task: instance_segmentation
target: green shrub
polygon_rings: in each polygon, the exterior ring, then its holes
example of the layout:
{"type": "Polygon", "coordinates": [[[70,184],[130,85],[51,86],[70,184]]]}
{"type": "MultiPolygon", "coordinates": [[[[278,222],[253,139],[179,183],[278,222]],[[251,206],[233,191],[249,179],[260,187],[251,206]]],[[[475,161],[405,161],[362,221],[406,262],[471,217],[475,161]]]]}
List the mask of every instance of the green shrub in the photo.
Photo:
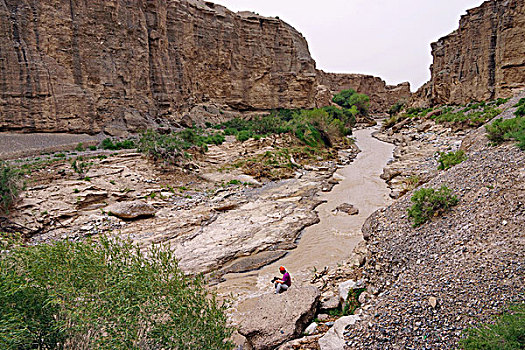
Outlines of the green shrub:
{"type": "Polygon", "coordinates": [[[205,142],[208,144],[210,144],[221,145],[225,140],[225,138],[223,134],[219,133],[215,133],[215,134],[210,135],[206,138],[205,142]]]}
{"type": "Polygon", "coordinates": [[[4,162],[0,162],[0,215],[8,214],[11,206],[15,201],[18,197],[21,188],[20,183],[20,172],[12,167],[8,164],[4,162]]]}
{"type": "Polygon", "coordinates": [[[354,89],[349,89],[347,90],[343,90],[334,96],[332,100],[335,103],[344,108],[350,109],[354,106],[356,107],[360,115],[364,116],[368,116],[370,98],[366,95],[357,93],[354,89]]]}
{"type": "Polygon", "coordinates": [[[236,138],[239,142],[244,142],[251,138],[252,136],[252,132],[248,130],[242,130],[237,133],[236,138]]]}
{"type": "Polygon", "coordinates": [[[24,243],[24,237],[21,233],[17,232],[4,232],[0,231],[0,250],[10,250],[14,248],[12,247],[19,246],[24,243]]]}
{"type": "Polygon", "coordinates": [[[136,147],[135,143],[133,140],[129,139],[121,141],[114,142],[111,138],[105,138],[101,143],[100,147],[105,150],[115,150],[128,149],[132,149],[136,147]]]}
{"type": "Polygon", "coordinates": [[[198,128],[188,128],[178,132],[167,134],[161,134],[153,130],[148,130],[142,133],[139,139],[136,143],[137,150],[147,154],[157,161],[162,161],[168,164],[177,164],[192,156],[184,151],[191,148],[196,149],[203,153],[208,151],[208,144],[221,145],[225,140],[224,133],[210,133],[198,128]]]}
{"type": "Polygon", "coordinates": [[[389,114],[391,118],[392,116],[397,114],[402,111],[405,106],[406,102],[407,101],[401,100],[400,100],[390,107],[388,114],[389,114]]]}
{"type": "Polygon", "coordinates": [[[410,191],[418,187],[421,182],[421,180],[419,176],[417,175],[413,175],[403,180],[404,186],[404,188],[408,191],[410,191]]]}
{"type": "Polygon", "coordinates": [[[440,156],[438,160],[439,165],[438,166],[438,170],[446,170],[462,162],[468,158],[466,156],[464,152],[465,151],[459,150],[458,151],[445,153],[446,152],[440,152],[439,154],[440,156]]]}
{"type": "Polygon", "coordinates": [[[208,295],[202,276],[188,277],[179,269],[173,253],[170,249],[154,247],[145,252],[129,243],[102,239],[100,243],[84,243],[62,242],[26,247],[18,247],[0,257],[0,348],[8,350],[81,348],[88,349],[232,349],[232,344],[226,341],[232,332],[226,325],[225,306],[218,304],[214,295],[208,295]]]}
{"type": "Polygon", "coordinates": [[[476,350],[480,349],[487,350],[516,350],[525,349],[525,304],[523,303],[510,308],[509,312],[505,312],[501,316],[497,317],[494,324],[483,324],[477,327],[468,329],[468,337],[460,341],[461,348],[465,350],[476,350]]]}
{"type": "Polygon", "coordinates": [[[518,103],[514,106],[519,108],[515,111],[515,115],[518,117],[524,117],[525,115],[525,98],[521,98],[518,103]]]}
{"type": "Polygon", "coordinates": [[[75,148],[76,151],[81,152],[85,150],[85,146],[84,148],[83,143],[78,143],[76,147],[75,148]]]}
{"type": "Polygon", "coordinates": [[[349,109],[339,108],[333,106],[320,109],[304,110],[277,110],[266,116],[247,120],[236,118],[221,124],[220,125],[226,135],[235,135],[238,141],[243,142],[251,138],[259,139],[272,134],[279,134],[288,133],[296,137],[299,142],[305,145],[316,147],[331,147],[337,141],[342,140],[345,135],[351,134],[351,126],[355,124],[355,116],[358,112],[355,106],[349,109]]]}
{"type": "Polygon", "coordinates": [[[86,162],[83,157],[80,156],[76,158],[71,162],[72,169],[78,174],[81,179],[85,178],[87,173],[93,165],[93,163],[91,162],[86,162]]]}
{"type": "Polygon", "coordinates": [[[525,117],[515,117],[515,118],[503,120],[502,118],[496,120],[492,123],[485,126],[487,133],[487,138],[495,144],[499,144],[506,141],[513,140],[518,141],[518,147],[525,151],[525,117]]]}
{"type": "Polygon", "coordinates": [[[178,138],[176,134],[163,135],[158,133],[153,130],[148,130],[141,134],[137,144],[137,150],[148,155],[157,161],[162,161],[168,164],[178,164],[184,157],[183,146],[183,142],[178,138]]]}
{"type": "Polygon", "coordinates": [[[418,227],[435,216],[442,214],[458,203],[457,196],[453,195],[451,190],[445,186],[443,186],[438,190],[431,188],[423,188],[414,192],[414,193],[410,200],[414,203],[408,210],[408,217],[413,220],[413,227],[418,227]]]}

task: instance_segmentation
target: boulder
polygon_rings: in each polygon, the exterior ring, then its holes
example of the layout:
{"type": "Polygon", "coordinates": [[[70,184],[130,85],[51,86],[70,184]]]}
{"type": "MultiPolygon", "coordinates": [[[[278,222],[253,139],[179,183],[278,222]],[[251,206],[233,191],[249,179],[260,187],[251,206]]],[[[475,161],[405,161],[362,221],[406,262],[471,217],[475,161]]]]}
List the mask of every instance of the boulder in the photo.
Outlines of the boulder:
{"type": "Polygon", "coordinates": [[[138,200],[134,201],[116,203],[107,207],[105,211],[113,215],[122,219],[133,219],[141,217],[145,217],[154,216],[156,212],[155,208],[151,205],[145,202],[138,200]]]}
{"type": "Polygon", "coordinates": [[[346,316],[339,318],[325,335],[318,340],[318,343],[321,350],[337,350],[344,349],[345,345],[344,334],[345,329],[350,325],[354,324],[361,319],[358,315],[352,315],[350,316],[346,316]]]}
{"type": "Polygon", "coordinates": [[[288,291],[281,294],[275,294],[271,293],[245,300],[239,303],[237,310],[238,311],[234,316],[234,320],[238,325],[238,332],[242,335],[247,338],[248,343],[256,350],[272,349],[285,342],[301,335],[314,316],[316,311],[320,295],[319,291],[313,287],[292,285],[288,291]]]}

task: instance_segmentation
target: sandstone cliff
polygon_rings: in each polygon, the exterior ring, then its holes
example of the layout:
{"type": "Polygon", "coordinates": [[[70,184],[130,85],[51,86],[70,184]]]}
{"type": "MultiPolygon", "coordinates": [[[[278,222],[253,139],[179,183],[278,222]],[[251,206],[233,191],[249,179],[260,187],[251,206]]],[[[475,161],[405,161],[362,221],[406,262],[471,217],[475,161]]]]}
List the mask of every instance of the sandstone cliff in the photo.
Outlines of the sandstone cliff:
{"type": "Polygon", "coordinates": [[[0,130],[96,133],[102,131],[112,134],[180,120],[185,112],[191,112],[194,119],[228,115],[228,111],[252,111],[279,108],[308,108],[329,103],[331,95],[318,86],[320,80],[334,91],[350,86],[373,97],[373,110],[381,110],[384,100],[397,100],[386,96],[390,92],[378,78],[353,75],[348,77],[322,74],[320,79],[304,37],[292,27],[277,19],[262,17],[249,12],[233,13],[224,7],[200,0],[88,0],[0,0],[0,123],[0,130]],[[381,102],[374,102],[377,94],[381,102]]]}
{"type": "Polygon", "coordinates": [[[370,108],[373,113],[386,112],[394,104],[400,100],[408,100],[411,95],[409,82],[405,82],[395,86],[386,85],[385,81],[378,77],[360,74],[349,74],[327,73],[318,70],[318,79],[320,84],[328,87],[333,92],[337,92],[344,89],[353,89],[360,93],[367,94],[370,98],[370,108]]]}
{"type": "Polygon", "coordinates": [[[109,125],[136,128],[158,119],[173,118],[175,114],[196,104],[210,100],[239,109],[297,108],[313,106],[316,71],[305,40],[297,31],[280,20],[261,17],[251,13],[234,13],[221,6],[197,0],[130,0],[94,0],[90,1],[68,0],[1,0],[0,5],[0,129],[18,129],[50,131],[97,132],[109,125]]]}
{"type": "Polygon", "coordinates": [[[479,101],[512,96],[514,90],[525,88],[525,46],[522,41],[525,36],[525,0],[491,0],[484,2],[481,6],[469,10],[461,19],[457,30],[432,44],[433,63],[431,67],[431,80],[417,91],[414,97],[415,104],[423,105],[446,104],[463,104],[472,101],[479,101]]]}

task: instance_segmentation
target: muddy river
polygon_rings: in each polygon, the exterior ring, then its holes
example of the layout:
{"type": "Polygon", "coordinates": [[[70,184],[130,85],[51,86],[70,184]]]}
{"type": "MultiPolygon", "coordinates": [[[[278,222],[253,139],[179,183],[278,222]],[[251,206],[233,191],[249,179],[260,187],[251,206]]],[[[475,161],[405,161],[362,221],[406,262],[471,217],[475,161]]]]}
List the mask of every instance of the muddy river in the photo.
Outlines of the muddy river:
{"type": "Polygon", "coordinates": [[[383,168],[392,157],[394,146],[371,137],[376,128],[369,128],[353,132],[358,147],[361,151],[355,160],[349,165],[338,169],[333,178],[342,180],[329,192],[319,192],[318,197],[325,202],[316,208],[320,222],[305,229],[297,243],[298,247],[281,259],[256,271],[244,273],[228,274],[224,276],[226,280],[217,286],[219,294],[230,294],[239,299],[271,292],[272,288],[270,281],[273,276],[279,275],[278,271],[279,265],[284,265],[290,272],[295,284],[304,284],[314,269],[321,270],[326,266],[333,266],[344,261],[349,258],[354,247],[362,240],[361,227],[368,216],[378,209],[390,205],[389,190],[384,181],[379,178],[383,168]],[[351,216],[343,212],[334,210],[342,203],[349,203],[359,209],[359,214],[351,216]]]}

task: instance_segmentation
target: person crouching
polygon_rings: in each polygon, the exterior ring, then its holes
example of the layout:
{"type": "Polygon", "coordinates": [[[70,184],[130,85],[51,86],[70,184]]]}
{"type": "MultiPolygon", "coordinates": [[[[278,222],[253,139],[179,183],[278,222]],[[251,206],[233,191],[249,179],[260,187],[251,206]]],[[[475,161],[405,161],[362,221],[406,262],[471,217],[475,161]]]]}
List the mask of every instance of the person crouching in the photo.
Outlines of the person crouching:
{"type": "Polygon", "coordinates": [[[279,270],[280,272],[283,276],[281,279],[276,277],[271,281],[274,282],[275,290],[275,294],[278,294],[283,292],[287,290],[291,285],[291,278],[290,274],[286,271],[285,267],[281,266],[280,266],[279,270]]]}

